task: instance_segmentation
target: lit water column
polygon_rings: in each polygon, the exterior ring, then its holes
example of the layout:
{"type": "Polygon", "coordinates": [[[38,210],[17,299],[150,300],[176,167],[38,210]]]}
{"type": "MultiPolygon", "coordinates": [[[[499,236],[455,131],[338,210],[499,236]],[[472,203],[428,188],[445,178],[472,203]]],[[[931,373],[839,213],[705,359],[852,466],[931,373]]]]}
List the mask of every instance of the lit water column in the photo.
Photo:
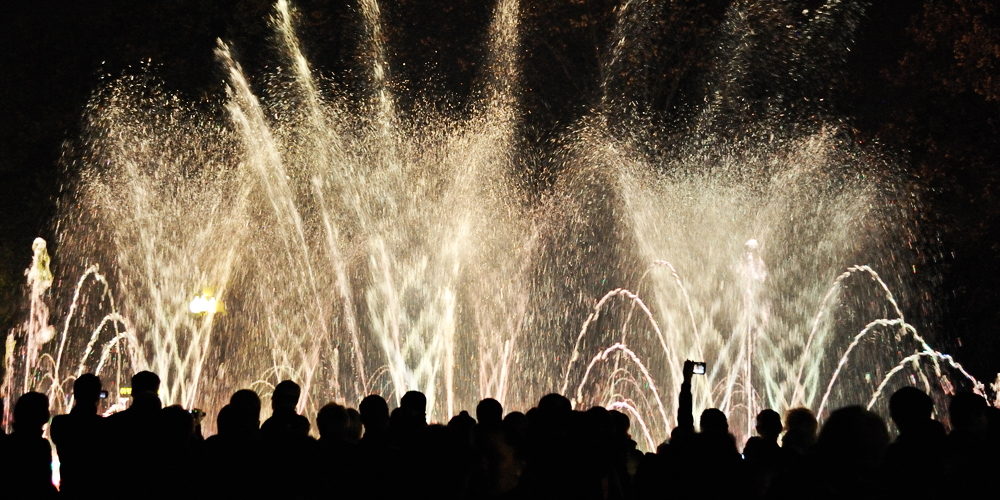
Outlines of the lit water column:
{"type": "Polygon", "coordinates": [[[746,286],[745,306],[746,324],[746,355],[743,379],[744,390],[746,397],[746,438],[751,437],[753,430],[753,418],[755,414],[755,403],[752,379],[752,368],[755,343],[757,331],[762,325],[766,311],[766,306],[759,303],[758,295],[760,286],[767,277],[767,271],[765,263],[758,253],[758,243],[756,239],[749,239],[745,244],[745,252],[743,274],[746,286]]]}

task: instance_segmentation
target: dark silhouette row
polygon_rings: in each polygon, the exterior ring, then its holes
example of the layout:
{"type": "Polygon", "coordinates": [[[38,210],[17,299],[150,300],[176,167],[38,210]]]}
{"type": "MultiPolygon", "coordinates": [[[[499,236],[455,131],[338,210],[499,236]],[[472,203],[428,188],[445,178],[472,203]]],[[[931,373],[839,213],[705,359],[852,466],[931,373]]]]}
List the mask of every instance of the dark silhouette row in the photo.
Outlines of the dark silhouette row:
{"type": "Polygon", "coordinates": [[[49,419],[47,396],[31,392],[19,397],[14,410],[13,433],[0,439],[0,486],[13,498],[101,498],[116,494],[148,498],[348,498],[532,499],[775,498],[927,498],[972,494],[993,488],[991,479],[1000,466],[997,411],[978,394],[954,394],[948,407],[951,432],[933,418],[933,400],[918,388],[904,387],[889,400],[890,415],[900,434],[892,443],[885,421],[858,405],[832,411],[820,430],[814,414],[806,408],[789,409],[784,418],[768,409],[756,417],[756,436],[749,439],[740,454],[722,410],[705,409],[695,432],[691,394],[692,362],[686,362],[678,407],[679,425],[654,453],[641,454],[631,436],[628,415],[598,407],[576,412],[564,396],[549,393],[525,414],[505,411],[494,398],[479,402],[475,419],[464,410],[445,425],[427,424],[425,395],[411,390],[401,398],[399,407],[391,411],[382,396],[369,395],[354,409],[331,403],[320,409],[315,420],[320,439],[310,437],[310,421],[296,412],[301,390],[292,380],[279,383],[272,392],[272,416],[260,424],[261,400],[253,390],[238,390],[217,416],[218,433],[203,440],[199,414],[176,406],[160,407],[158,376],[144,371],[132,377],[132,401],[129,408],[103,419],[98,412],[102,381],[88,373],[75,381],[72,412],[52,418],[49,431],[60,461],[61,486],[58,492],[51,482],[51,450],[42,430],[49,419]]]}

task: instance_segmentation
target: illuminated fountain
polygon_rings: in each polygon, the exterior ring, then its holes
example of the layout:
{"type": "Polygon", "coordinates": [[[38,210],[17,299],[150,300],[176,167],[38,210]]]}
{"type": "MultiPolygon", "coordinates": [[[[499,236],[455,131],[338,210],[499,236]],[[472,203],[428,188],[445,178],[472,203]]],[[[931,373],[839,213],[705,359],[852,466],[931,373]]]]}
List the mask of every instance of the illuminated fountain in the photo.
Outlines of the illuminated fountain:
{"type": "Polygon", "coordinates": [[[104,356],[126,372],[149,368],[164,378],[164,400],[217,409],[233,390],[250,385],[263,393],[283,378],[293,378],[304,386],[303,411],[314,412],[329,399],[355,402],[374,390],[396,400],[409,388],[426,392],[434,419],[446,419],[484,394],[503,400],[524,314],[523,276],[531,267],[531,220],[508,179],[515,159],[512,133],[516,117],[513,88],[517,78],[517,1],[499,2],[488,40],[488,70],[468,118],[442,117],[421,128],[403,121],[394,105],[377,2],[361,1],[370,59],[366,113],[350,114],[344,96],[313,76],[294,35],[290,6],[282,0],[276,7],[273,22],[287,66],[276,86],[282,97],[266,104],[257,99],[226,45],[220,42],[216,55],[228,73],[229,99],[214,113],[194,109],[141,80],[125,79],[105,88],[89,108],[89,150],[82,154],[81,182],[62,208],[60,248],[65,275],[81,274],[74,264],[86,267],[57,343],[45,344],[51,332],[34,333],[43,316],[12,334],[14,359],[28,353],[12,376],[18,392],[32,387],[49,391],[57,411],[68,405],[65,395],[80,370],[100,372],[108,381],[104,356]],[[87,341],[77,330],[92,327],[92,314],[110,315],[87,341]],[[75,363],[36,361],[38,351],[57,358],[72,355],[75,363]],[[224,314],[209,305],[225,304],[224,314]]]}
{"type": "MultiPolygon", "coordinates": [[[[4,405],[26,389],[48,391],[54,411],[66,411],[71,382],[84,371],[98,373],[114,393],[135,370],[150,369],[162,376],[164,401],[217,411],[237,388],[252,387],[264,395],[281,379],[292,378],[304,387],[300,409],[310,415],[331,399],[354,404],[371,391],[395,400],[412,388],[427,394],[431,419],[441,422],[484,397],[496,397],[509,408],[526,409],[545,393],[562,390],[579,407],[600,404],[632,413],[642,429],[642,447],[653,448],[674,426],[680,368],[685,358],[707,361],[710,371],[695,383],[696,411],[715,405],[728,413],[741,440],[753,428],[747,412],[805,404],[821,412],[851,402],[881,405],[879,395],[909,380],[940,396],[957,386],[985,391],[948,356],[935,352],[902,315],[908,304],[893,293],[919,295],[908,277],[911,201],[896,185],[891,163],[849,140],[837,126],[784,127],[780,119],[754,121],[754,130],[736,134],[724,121],[739,90],[735,69],[723,71],[721,90],[683,132],[655,135],[616,95],[616,77],[628,71],[628,41],[642,35],[642,20],[655,18],[655,2],[627,2],[618,9],[619,22],[608,57],[603,105],[566,132],[558,149],[542,153],[519,150],[516,134],[520,39],[517,0],[498,0],[490,26],[482,80],[466,113],[397,109],[377,0],[359,0],[365,31],[367,85],[359,94],[314,77],[293,30],[293,10],[280,0],[273,19],[284,63],[259,99],[227,46],[221,41],[216,55],[227,73],[228,99],[211,109],[183,102],[142,77],[127,77],[101,90],[88,109],[87,147],[73,158],[81,178],[60,204],[58,262],[50,273],[45,242],[38,239],[29,275],[30,318],[6,338],[4,405]],[[538,199],[515,180],[528,156],[562,166],[559,180],[538,199]]],[[[734,68],[743,64],[738,25],[752,6],[735,6],[727,24],[734,68]]],[[[809,22],[826,23],[822,9],[809,22]]]]}
{"type": "MultiPolygon", "coordinates": [[[[987,397],[987,389],[950,356],[934,350],[903,311],[932,299],[916,285],[917,266],[913,247],[920,234],[911,217],[920,207],[899,184],[900,175],[892,160],[858,144],[841,126],[814,118],[805,124],[789,123],[781,99],[765,114],[747,96],[749,68],[758,66],[754,36],[771,41],[775,30],[752,25],[750,19],[767,19],[790,30],[788,47],[767,47],[800,62],[784,68],[793,80],[811,78],[809,61],[848,51],[860,8],[829,1],[795,26],[780,22],[781,5],[767,2],[736,2],[725,19],[717,56],[720,68],[704,87],[714,90],[696,116],[673,131],[656,128],[615,81],[630,72],[627,41],[657,16],[657,2],[627,2],[620,6],[600,106],[574,126],[556,160],[564,168],[545,211],[553,231],[540,246],[550,252],[539,260],[558,263],[563,275],[540,277],[535,293],[559,297],[583,324],[550,317],[551,328],[575,328],[567,359],[559,369],[559,389],[579,408],[600,405],[632,414],[641,430],[635,437],[652,450],[676,424],[676,407],[684,359],[707,361],[708,374],[693,381],[695,418],[704,408],[719,407],[730,417],[730,428],[741,443],[753,433],[753,416],[767,407],[780,411],[808,405],[822,417],[837,407],[859,403],[886,415],[886,395],[905,384],[917,385],[936,398],[941,413],[954,390],[973,390],[987,397]],[[604,294],[580,294],[584,283],[608,283],[604,294]]],[[[1000,375],[990,392],[1000,390],[1000,375]]]]}

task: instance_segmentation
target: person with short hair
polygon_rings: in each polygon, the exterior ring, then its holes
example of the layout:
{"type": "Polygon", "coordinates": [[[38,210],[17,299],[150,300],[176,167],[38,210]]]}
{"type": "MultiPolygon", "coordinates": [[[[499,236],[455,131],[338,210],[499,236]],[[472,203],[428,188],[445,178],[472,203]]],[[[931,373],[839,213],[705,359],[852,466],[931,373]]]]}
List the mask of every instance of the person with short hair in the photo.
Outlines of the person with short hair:
{"type": "Polygon", "coordinates": [[[934,407],[933,399],[917,387],[907,386],[896,391],[889,399],[889,414],[900,433],[893,443],[889,445],[883,463],[883,481],[887,486],[887,490],[899,495],[903,498],[914,498],[924,496],[935,497],[946,493],[940,482],[925,485],[922,479],[924,474],[923,465],[942,459],[945,454],[945,445],[946,435],[943,425],[931,418],[934,407]]]}
{"type": "Polygon", "coordinates": [[[478,403],[476,410],[476,419],[479,425],[484,425],[499,426],[503,419],[503,407],[496,399],[490,398],[485,398],[478,403]]]}
{"type": "Polygon", "coordinates": [[[314,496],[319,478],[316,456],[318,452],[316,441],[309,435],[311,424],[307,418],[298,414],[296,410],[301,394],[300,386],[289,379],[279,383],[273,391],[271,400],[272,416],[262,424],[260,431],[263,454],[271,460],[270,470],[274,477],[265,487],[265,496],[291,498],[310,498],[314,496]]]}
{"type": "Polygon", "coordinates": [[[60,464],[60,496],[68,498],[95,498],[101,494],[103,484],[97,480],[101,474],[103,462],[94,459],[95,454],[101,449],[102,442],[107,439],[107,427],[105,419],[99,414],[99,405],[102,388],[101,380],[94,374],[83,374],[75,381],[73,395],[75,403],[69,414],[53,417],[50,429],[50,435],[57,448],[60,464]]]}
{"type": "Polygon", "coordinates": [[[49,420],[48,398],[43,394],[36,392],[27,392],[18,399],[14,409],[13,432],[5,442],[0,457],[0,481],[6,493],[13,498],[35,498],[40,499],[55,498],[56,490],[52,482],[52,456],[50,444],[43,436],[43,427],[49,420]]]}
{"type": "Polygon", "coordinates": [[[286,380],[279,383],[275,388],[272,394],[272,416],[265,421],[260,430],[263,436],[273,438],[290,435],[303,436],[308,435],[311,425],[306,417],[299,415],[296,410],[301,393],[300,386],[291,380],[286,380]]]}
{"type": "Polygon", "coordinates": [[[106,420],[107,426],[121,443],[120,452],[129,459],[121,465],[122,481],[129,489],[142,490],[156,483],[158,475],[157,464],[157,441],[161,432],[158,416],[163,404],[158,395],[160,383],[160,377],[151,371],[140,371],[131,376],[131,402],[128,408],[109,416],[106,420]]]}

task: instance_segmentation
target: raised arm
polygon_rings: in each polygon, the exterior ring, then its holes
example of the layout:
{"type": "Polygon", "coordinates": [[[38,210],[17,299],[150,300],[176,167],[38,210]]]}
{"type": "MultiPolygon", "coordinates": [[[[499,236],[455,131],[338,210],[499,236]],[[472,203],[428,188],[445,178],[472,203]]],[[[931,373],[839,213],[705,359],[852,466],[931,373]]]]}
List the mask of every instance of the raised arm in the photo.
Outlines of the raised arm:
{"type": "Polygon", "coordinates": [[[686,360],[683,367],[683,380],[678,398],[678,411],[677,415],[678,423],[678,428],[693,431],[694,427],[692,394],[691,389],[691,382],[694,366],[694,361],[686,360]]]}

